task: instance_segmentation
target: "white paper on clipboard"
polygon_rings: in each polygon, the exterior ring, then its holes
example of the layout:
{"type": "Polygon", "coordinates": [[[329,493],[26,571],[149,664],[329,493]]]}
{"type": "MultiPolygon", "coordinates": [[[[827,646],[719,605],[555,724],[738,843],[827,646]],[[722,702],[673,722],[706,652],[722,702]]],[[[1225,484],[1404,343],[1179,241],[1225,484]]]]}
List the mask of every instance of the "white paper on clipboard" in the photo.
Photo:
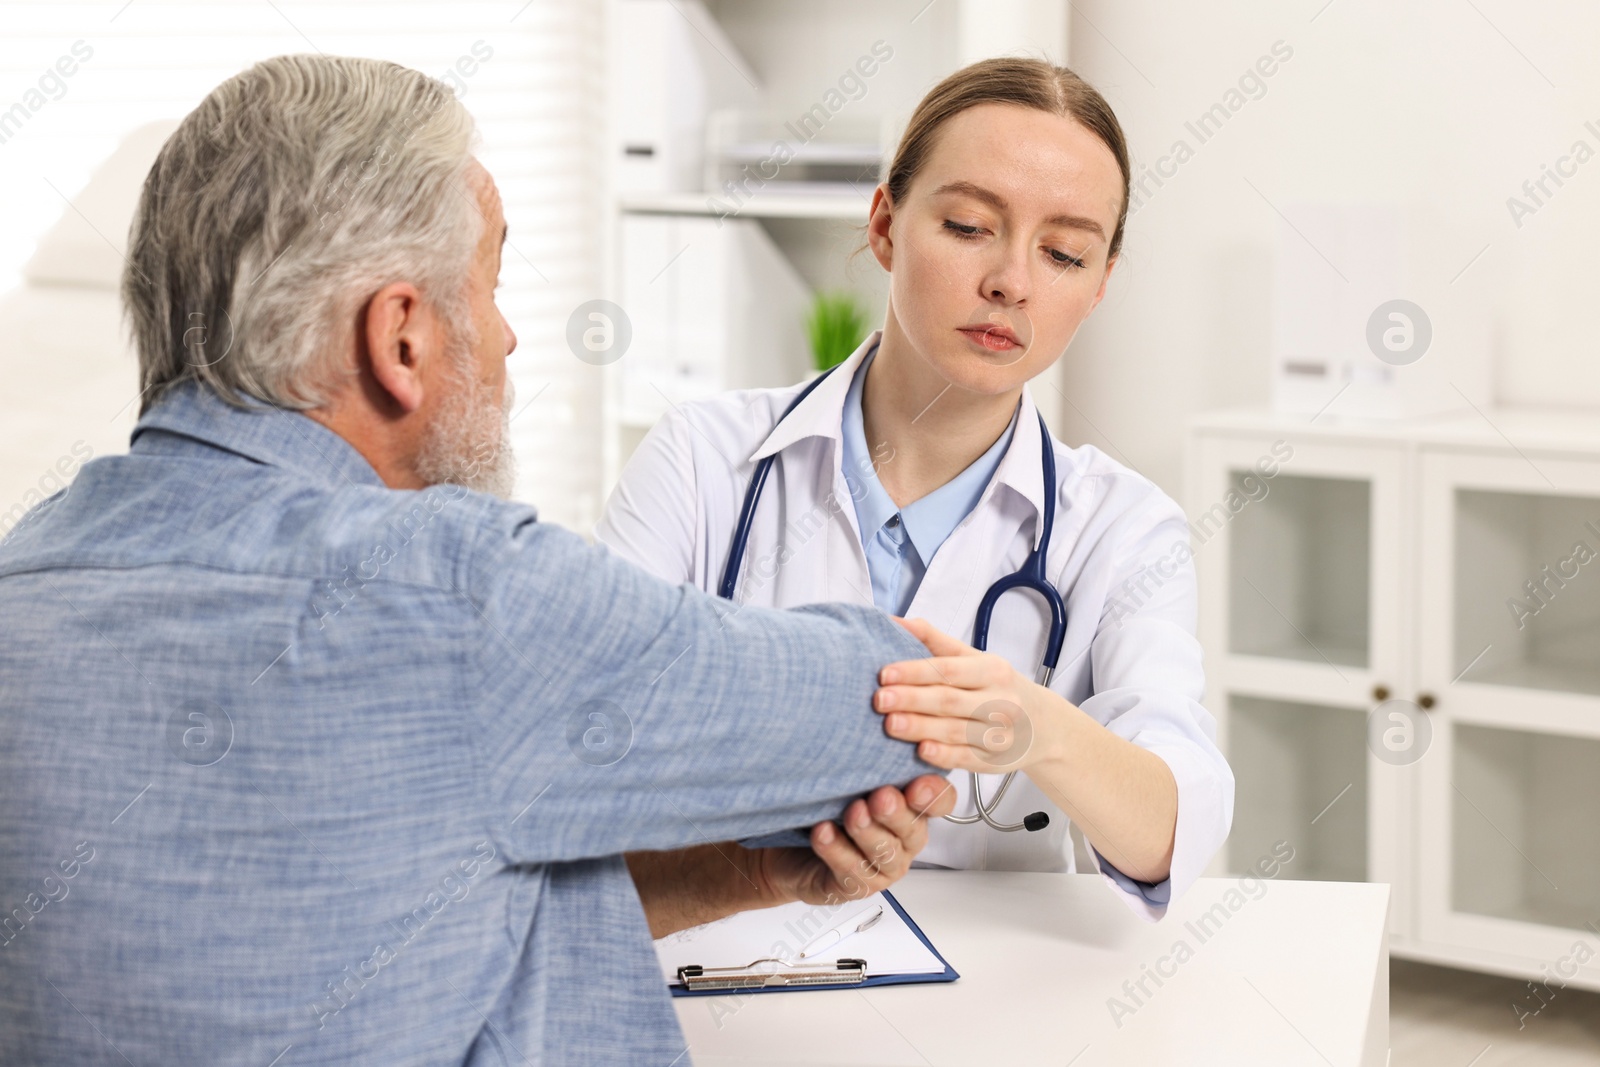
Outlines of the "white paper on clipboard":
{"type": "Polygon", "coordinates": [[[831,907],[798,902],[742,913],[665,936],[654,943],[665,979],[675,984],[679,967],[697,965],[705,967],[743,967],[759,959],[774,958],[788,963],[831,964],[842,958],[864,959],[868,977],[884,975],[942,974],[947,967],[881,894],[831,907]],[[849,935],[818,954],[798,961],[798,954],[821,934],[861,913],[867,915],[881,905],[884,915],[869,929],[849,935]]]}

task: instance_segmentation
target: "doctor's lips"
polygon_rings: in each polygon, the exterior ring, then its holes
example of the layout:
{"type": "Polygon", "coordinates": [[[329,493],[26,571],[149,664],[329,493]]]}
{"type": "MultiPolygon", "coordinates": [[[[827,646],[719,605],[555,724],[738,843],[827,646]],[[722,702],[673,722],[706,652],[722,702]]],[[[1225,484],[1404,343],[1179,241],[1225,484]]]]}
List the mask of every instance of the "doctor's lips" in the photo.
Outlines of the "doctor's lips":
{"type": "Polygon", "coordinates": [[[1013,330],[1007,326],[995,323],[985,323],[959,327],[958,330],[983,348],[996,352],[1006,352],[1022,349],[1026,346],[1013,330]]]}

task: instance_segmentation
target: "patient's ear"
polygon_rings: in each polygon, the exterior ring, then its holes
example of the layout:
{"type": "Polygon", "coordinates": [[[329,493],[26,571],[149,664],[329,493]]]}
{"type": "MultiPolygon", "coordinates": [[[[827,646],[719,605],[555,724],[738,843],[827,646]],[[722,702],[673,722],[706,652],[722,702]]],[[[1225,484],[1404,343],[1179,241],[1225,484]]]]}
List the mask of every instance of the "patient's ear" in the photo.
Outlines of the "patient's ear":
{"type": "Polygon", "coordinates": [[[366,305],[361,334],[364,350],[360,355],[377,387],[402,414],[414,412],[423,404],[424,381],[437,357],[438,322],[431,308],[424,302],[418,289],[410,283],[396,282],[384,287],[372,296],[366,305]]]}

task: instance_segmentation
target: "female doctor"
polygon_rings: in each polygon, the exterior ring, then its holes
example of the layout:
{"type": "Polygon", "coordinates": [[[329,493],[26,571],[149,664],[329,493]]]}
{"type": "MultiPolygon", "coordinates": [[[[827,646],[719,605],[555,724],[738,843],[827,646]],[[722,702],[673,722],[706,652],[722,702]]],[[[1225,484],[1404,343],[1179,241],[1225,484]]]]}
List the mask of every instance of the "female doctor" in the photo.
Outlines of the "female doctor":
{"type": "Polygon", "coordinates": [[[870,604],[901,617],[934,657],[885,666],[875,701],[890,736],[918,743],[922,758],[953,773],[956,821],[930,820],[919,865],[995,870],[1074,871],[1073,823],[1087,840],[1089,860],[1136,911],[1154,920],[1200,873],[1229,832],[1233,776],[1214,743],[1214,722],[1199,702],[1203,683],[1187,525],[1181,510],[1153,484],[1089,445],[1070,449],[1046,433],[1026,384],[1054,364],[1103,295],[1123,241],[1130,170],[1123,132],[1105,99],[1071,71],[1032,59],[981,61],[946,78],[918,105],[872,202],[866,243],[891,282],[883,327],[815,386],[742,391],[677,406],[649,433],[625,469],[596,531],[601,543],[660,577],[718,592],[734,554],[733,600],[778,608],[831,600],[870,604]],[[986,653],[973,649],[975,614],[991,585],[1031,564],[1065,602],[1065,631],[1053,676],[1037,684],[1052,619],[1045,597],[1025,587],[1007,590],[993,606],[986,653]],[[741,545],[734,538],[758,464],[771,457],[741,545]],[[974,808],[973,780],[991,818],[974,808]],[[1021,772],[1002,795],[1005,771],[1021,772]]]}

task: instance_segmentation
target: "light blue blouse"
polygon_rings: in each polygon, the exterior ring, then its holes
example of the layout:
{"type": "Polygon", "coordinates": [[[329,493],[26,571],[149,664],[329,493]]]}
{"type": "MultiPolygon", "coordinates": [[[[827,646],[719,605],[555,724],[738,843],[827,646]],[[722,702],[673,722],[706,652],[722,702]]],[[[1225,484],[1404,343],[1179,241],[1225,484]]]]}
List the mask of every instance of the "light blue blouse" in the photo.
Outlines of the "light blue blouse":
{"type": "Polygon", "coordinates": [[[852,497],[871,581],[874,604],[882,611],[904,616],[934,555],[956,526],[975,508],[1009,447],[1016,424],[1016,416],[992,446],[951,481],[903,508],[897,507],[879,480],[864,433],[862,395],[866,373],[876,355],[876,347],[862,361],[853,378],[842,412],[843,472],[852,497]]]}

